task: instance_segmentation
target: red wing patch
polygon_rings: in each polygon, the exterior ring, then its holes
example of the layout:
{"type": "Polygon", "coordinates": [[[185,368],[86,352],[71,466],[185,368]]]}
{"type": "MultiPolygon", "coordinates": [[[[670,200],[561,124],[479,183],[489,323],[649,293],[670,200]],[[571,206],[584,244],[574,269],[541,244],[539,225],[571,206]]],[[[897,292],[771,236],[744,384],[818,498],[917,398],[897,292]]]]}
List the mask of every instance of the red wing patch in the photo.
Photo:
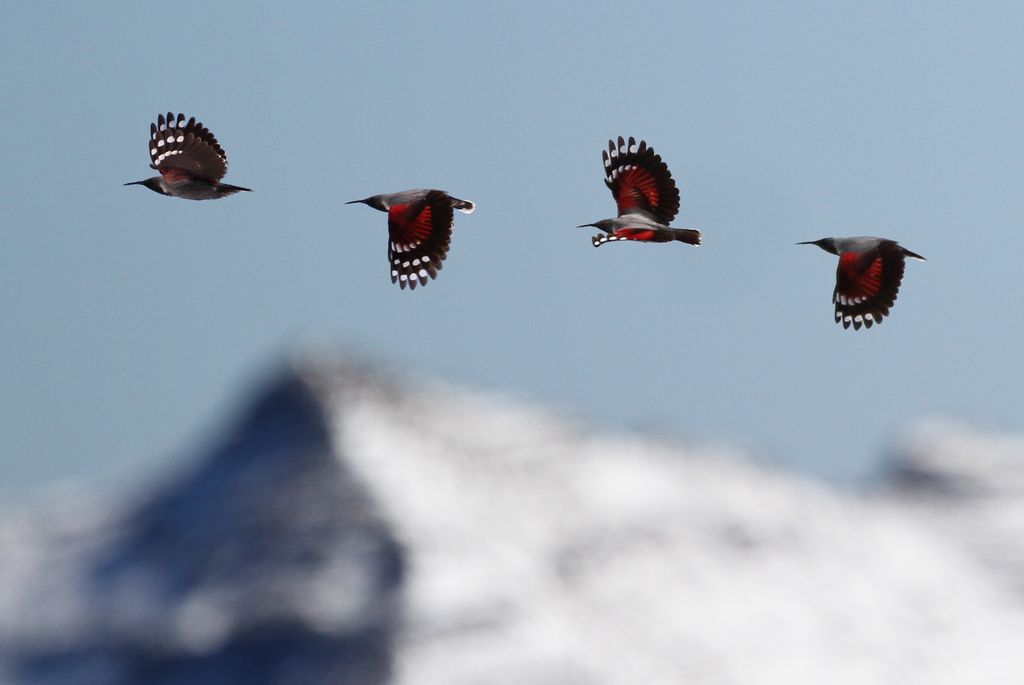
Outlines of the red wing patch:
{"type": "Polygon", "coordinates": [[[600,234],[592,237],[592,243],[596,248],[608,242],[623,241],[658,242],[658,243],[671,241],[674,237],[670,231],[647,228],[620,228],[609,234],[600,234]]]}
{"type": "Polygon", "coordinates": [[[433,211],[431,206],[423,202],[417,202],[412,204],[392,206],[389,210],[389,230],[392,240],[397,243],[405,245],[415,245],[428,239],[433,231],[433,211]]]}
{"type": "Polygon", "coordinates": [[[436,278],[449,249],[453,224],[453,211],[449,197],[440,191],[431,191],[424,199],[405,205],[392,206],[388,212],[389,238],[388,258],[391,268],[391,281],[414,290],[417,285],[425,285],[431,279],[436,278]]]}
{"type": "Polygon", "coordinates": [[[186,170],[174,167],[165,166],[158,169],[166,183],[179,183],[186,182],[192,179],[192,177],[186,170]]]}
{"type": "Polygon", "coordinates": [[[656,232],[651,229],[635,229],[627,228],[625,229],[617,229],[614,233],[615,236],[622,238],[639,241],[650,241],[655,238],[656,232]]]}
{"type": "Polygon", "coordinates": [[[851,299],[862,298],[871,298],[878,294],[882,287],[883,265],[882,257],[872,254],[845,253],[840,256],[837,287],[840,293],[851,299]]]}
{"type": "Polygon", "coordinates": [[[840,255],[836,286],[833,297],[835,308],[835,321],[845,328],[853,326],[856,331],[863,326],[869,328],[875,323],[881,323],[895,302],[904,271],[904,256],[898,247],[894,248],[883,247],[877,251],[866,253],[844,253],[840,255]]]}
{"type": "Polygon", "coordinates": [[[613,188],[620,216],[630,209],[642,209],[648,211],[659,205],[660,194],[658,188],[656,179],[648,170],[637,167],[630,167],[618,176],[613,188]]]}
{"type": "Polygon", "coordinates": [[[643,140],[637,145],[635,139],[630,136],[628,143],[620,136],[617,142],[609,140],[609,149],[602,154],[605,170],[605,182],[616,200],[619,216],[632,211],[641,210],[650,214],[661,223],[668,225],[675,217],[679,208],[679,192],[665,162],[643,140]]]}

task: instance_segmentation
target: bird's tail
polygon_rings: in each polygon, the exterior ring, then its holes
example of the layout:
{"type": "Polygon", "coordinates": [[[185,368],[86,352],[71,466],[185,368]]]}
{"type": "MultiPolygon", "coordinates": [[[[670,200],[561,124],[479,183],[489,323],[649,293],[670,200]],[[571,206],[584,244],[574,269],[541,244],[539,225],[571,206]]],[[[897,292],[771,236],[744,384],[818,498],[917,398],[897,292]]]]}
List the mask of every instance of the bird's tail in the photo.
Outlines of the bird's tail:
{"type": "Polygon", "coordinates": [[[695,229],[670,229],[673,231],[674,239],[678,241],[693,245],[700,245],[701,243],[702,235],[700,231],[695,229]]]}
{"type": "Polygon", "coordinates": [[[469,201],[451,197],[450,201],[453,208],[470,215],[475,209],[475,203],[469,201]]]}

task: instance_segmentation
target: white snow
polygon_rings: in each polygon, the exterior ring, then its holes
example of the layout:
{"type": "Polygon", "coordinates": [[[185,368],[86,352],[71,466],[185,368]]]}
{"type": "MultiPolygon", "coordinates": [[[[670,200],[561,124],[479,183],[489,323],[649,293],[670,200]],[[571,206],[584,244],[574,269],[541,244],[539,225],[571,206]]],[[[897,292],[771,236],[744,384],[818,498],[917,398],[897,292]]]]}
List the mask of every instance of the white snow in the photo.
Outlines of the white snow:
{"type": "MultiPolygon", "coordinates": [[[[1007,580],[963,547],[975,534],[955,534],[920,515],[920,504],[901,496],[859,497],[734,459],[633,436],[599,434],[539,409],[434,383],[394,396],[373,385],[343,389],[336,395],[339,446],[378,498],[410,555],[413,571],[408,590],[408,623],[399,657],[399,683],[723,683],[874,683],[933,684],[1018,683],[1024,668],[1024,601],[1007,580]]],[[[1024,441],[981,440],[966,455],[992,450],[1004,456],[976,461],[979,480],[1024,473],[1024,441]]],[[[993,533],[1017,520],[1016,537],[1004,536],[1001,549],[1023,550],[1024,487],[1019,487],[981,526],[993,533]]],[[[942,464],[963,462],[957,444],[939,440],[950,453],[935,457],[942,464]]]]}

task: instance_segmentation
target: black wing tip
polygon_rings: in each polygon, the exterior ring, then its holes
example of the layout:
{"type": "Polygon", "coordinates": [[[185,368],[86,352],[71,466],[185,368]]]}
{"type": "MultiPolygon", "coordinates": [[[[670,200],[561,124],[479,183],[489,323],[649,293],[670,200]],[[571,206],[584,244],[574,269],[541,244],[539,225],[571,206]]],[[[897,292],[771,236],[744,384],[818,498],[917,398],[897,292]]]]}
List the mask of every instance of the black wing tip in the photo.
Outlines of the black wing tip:
{"type": "Polygon", "coordinates": [[[851,312],[845,311],[837,307],[834,316],[836,324],[841,324],[844,330],[848,329],[852,326],[855,331],[862,328],[869,329],[876,324],[881,325],[889,314],[889,307],[881,306],[870,311],[862,312],[851,312]]]}
{"type": "Polygon", "coordinates": [[[642,154],[649,151],[653,154],[653,148],[649,146],[642,137],[639,141],[633,136],[629,136],[628,139],[620,135],[615,139],[609,139],[608,144],[608,150],[602,153],[604,158],[607,159],[608,155],[615,156],[626,154],[642,154]]]}

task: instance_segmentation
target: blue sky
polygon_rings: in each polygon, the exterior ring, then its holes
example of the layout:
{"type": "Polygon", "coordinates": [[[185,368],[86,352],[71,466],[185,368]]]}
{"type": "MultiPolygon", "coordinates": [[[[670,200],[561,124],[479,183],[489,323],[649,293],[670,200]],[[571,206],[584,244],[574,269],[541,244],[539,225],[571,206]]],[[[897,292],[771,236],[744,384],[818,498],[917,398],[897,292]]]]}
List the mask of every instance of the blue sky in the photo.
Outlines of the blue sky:
{"type": "Polygon", "coordinates": [[[844,484],[871,477],[907,424],[920,417],[950,416],[1009,430],[1021,430],[1022,247],[1024,8],[1015,3],[652,3],[637,7],[589,3],[312,4],[186,3],[15,3],[0,27],[3,145],[0,275],[0,496],[17,497],[65,479],[143,472],[173,463],[226,414],[267,363],[307,344],[335,343],[386,364],[551,403],[607,428],[640,428],[684,440],[733,443],[759,458],[844,484]],[[613,215],[614,203],[602,182],[601,149],[617,134],[645,139],[667,160],[683,196],[678,226],[701,228],[705,245],[610,245],[595,251],[580,224],[613,215]],[[344,201],[412,187],[439,187],[479,204],[473,216],[458,215],[451,253],[439,279],[416,292],[401,291],[388,280],[385,215],[344,201]],[[859,233],[892,237],[930,260],[910,263],[892,317],[871,331],[845,331],[831,322],[835,258],[798,241],[859,233]],[[147,127],[159,111],[183,111],[208,125],[230,154],[228,180],[257,192],[205,203],[170,199],[122,183],[148,177],[147,127]]]}

